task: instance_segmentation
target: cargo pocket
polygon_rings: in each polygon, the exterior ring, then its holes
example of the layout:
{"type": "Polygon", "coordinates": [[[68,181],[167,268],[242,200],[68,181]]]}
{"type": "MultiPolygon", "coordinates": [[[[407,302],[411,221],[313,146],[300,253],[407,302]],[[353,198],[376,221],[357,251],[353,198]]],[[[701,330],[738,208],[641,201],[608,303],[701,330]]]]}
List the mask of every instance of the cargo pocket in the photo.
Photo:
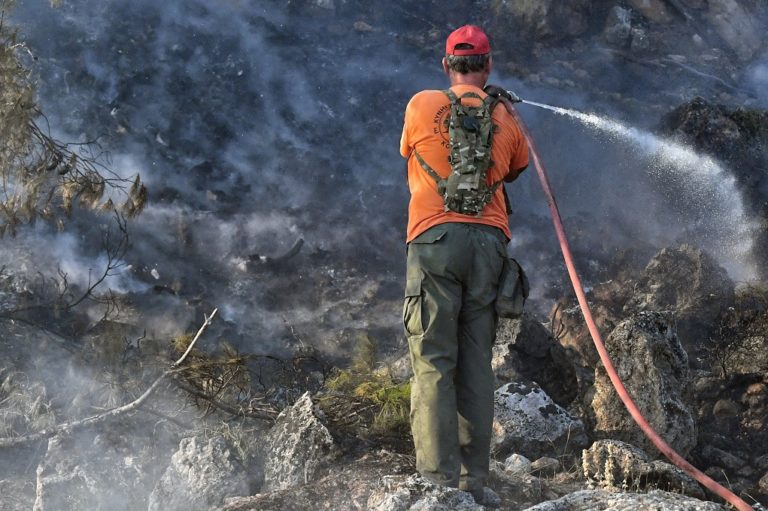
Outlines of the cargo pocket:
{"type": "Polygon", "coordinates": [[[408,337],[423,335],[424,331],[422,320],[422,278],[410,278],[406,280],[405,297],[403,313],[403,321],[405,332],[408,337]]]}

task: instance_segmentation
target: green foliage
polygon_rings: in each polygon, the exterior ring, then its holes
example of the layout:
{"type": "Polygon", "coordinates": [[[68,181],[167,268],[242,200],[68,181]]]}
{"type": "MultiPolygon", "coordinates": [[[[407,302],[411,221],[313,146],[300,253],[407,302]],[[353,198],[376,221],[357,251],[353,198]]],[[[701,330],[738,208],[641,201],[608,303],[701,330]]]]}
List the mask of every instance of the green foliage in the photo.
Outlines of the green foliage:
{"type": "Polygon", "coordinates": [[[342,416],[345,420],[354,416],[355,420],[345,421],[343,425],[357,436],[368,436],[368,433],[384,436],[407,436],[409,432],[410,392],[410,383],[395,383],[387,373],[376,372],[374,364],[375,356],[375,344],[366,336],[360,336],[356,348],[348,369],[338,370],[325,382],[325,389],[330,394],[320,400],[327,404],[331,414],[342,416]]]}

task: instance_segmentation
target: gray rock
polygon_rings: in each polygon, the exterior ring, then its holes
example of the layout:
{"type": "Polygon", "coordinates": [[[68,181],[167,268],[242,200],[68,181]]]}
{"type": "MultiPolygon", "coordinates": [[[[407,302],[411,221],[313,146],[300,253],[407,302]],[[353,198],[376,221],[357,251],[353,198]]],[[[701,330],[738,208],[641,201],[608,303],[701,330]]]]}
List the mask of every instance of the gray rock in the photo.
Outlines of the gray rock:
{"type": "Polygon", "coordinates": [[[645,52],[651,49],[651,42],[646,31],[639,27],[633,27],[631,31],[631,39],[630,48],[631,52],[636,54],[645,52]]]}
{"type": "Polygon", "coordinates": [[[619,6],[615,6],[610,9],[606,22],[604,33],[604,37],[609,44],[619,47],[625,47],[629,42],[632,27],[631,20],[631,10],[619,6]]]}
{"type": "Polygon", "coordinates": [[[713,337],[719,325],[719,317],[735,302],[734,284],[725,271],[712,257],[700,250],[689,245],[683,245],[676,249],[666,248],[662,250],[651,259],[635,286],[635,292],[624,308],[625,314],[644,311],[657,312],[669,312],[675,325],[675,330],[683,346],[693,356],[698,355],[707,345],[707,341],[713,337]]]}
{"type": "Polygon", "coordinates": [[[335,455],[335,448],[332,436],[320,419],[323,413],[316,409],[308,391],[292,406],[282,411],[266,438],[264,454],[264,490],[269,491],[289,488],[297,485],[304,484],[313,479],[318,470],[335,455]]]}
{"type": "Polygon", "coordinates": [[[551,335],[548,329],[530,314],[525,314],[519,319],[500,319],[493,348],[492,365],[498,386],[521,379],[535,381],[556,402],[564,406],[568,405],[576,397],[578,389],[576,375],[573,362],[565,350],[551,335]]]}
{"type": "Polygon", "coordinates": [[[746,2],[740,2],[736,0],[708,0],[709,9],[706,14],[707,21],[713,26],[718,34],[742,61],[749,61],[761,47],[763,43],[764,31],[758,19],[757,13],[752,11],[746,6],[746,2]]]}
{"type": "Polygon", "coordinates": [[[599,440],[582,453],[582,467],[584,475],[589,483],[603,489],[613,490],[620,489],[632,491],[654,489],[681,493],[704,499],[704,493],[696,481],[675,466],[662,461],[651,461],[646,453],[634,446],[617,440],[599,440]]]}
{"type": "Polygon", "coordinates": [[[554,458],[548,457],[541,457],[533,462],[531,465],[531,471],[538,475],[552,475],[556,473],[560,470],[561,466],[560,461],[554,458]]]}
{"type": "Polygon", "coordinates": [[[725,511],[724,507],[718,504],[659,490],[654,490],[648,493],[614,493],[601,490],[584,490],[569,494],[559,499],[542,503],[527,509],[527,511],[627,511],[648,510],[683,511],[725,511]]]}
{"type": "Polygon", "coordinates": [[[79,511],[87,509],[135,509],[145,506],[147,492],[151,487],[151,470],[142,461],[142,457],[136,456],[122,445],[109,444],[103,435],[97,435],[94,440],[90,433],[83,438],[75,437],[54,437],[48,440],[48,448],[44,458],[37,468],[34,511],[79,511]]]}
{"type": "MultiPolygon", "coordinates": [[[[681,393],[690,383],[687,356],[674,332],[662,315],[654,313],[640,313],[619,324],[605,341],[606,348],[621,379],[635,402],[652,427],[676,450],[685,457],[694,446],[697,438],[695,422],[690,409],[684,402],[681,393]]],[[[594,415],[594,434],[599,438],[619,439],[640,447],[648,452],[656,452],[655,448],[645,436],[627,411],[615,390],[603,366],[598,366],[595,371],[595,392],[591,404],[594,415]]]]}
{"type": "Polygon", "coordinates": [[[746,464],[745,460],[731,453],[710,445],[706,445],[701,450],[701,455],[707,460],[710,465],[715,465],[733,472],[743,468],[746,464]]]}
{"type": "Polygon", "coordinates": [[[587,445],[587,439],[582,422],[569,415],[567,411],[558,405],[535,383],[509,383],[496,390],[494,398],[495,407],[492,442],[492,450],[499,455],[515,452],[530,458],[538,458],[545,455],[561,455],[578,450],[587,445]]]}
{"type": "Polygon", "coordinates": [[[532,462],[528,458],[516,453],[509,456],[504,462],[504,471],[511,474],[515,474],[519,475],[530,474],[532,470],[532,462]]]}
{"type": "Polygon", "coordinates": [[[757,485],[758,490],[765,495],[768,495],[768,471],[759,481],[757,485]]]}
{"type": "Polygon", "coordinates": [[[715,402],[713,409],[713,414],[719,418],[736,417],[739,412],[739,407],[733,400],[729,399],[720,399],[715,402]]]}
{"type": "Polygon", "coordinates": [[[381,487],[368,498],[367,509],[373,511],[484,511],[484,507],[477,504],[474,499],[469,493],[453,488],[435,485],[418,474],[414,474],[406,478],[395,476],[384,476],[381,487]]]}
{"type": "Polygon", "coordinates": [[[409,380],[413,375],[413,371],[410,356],[407,352],[389,365],[387,369],[390,377],[395,381],[401,382],[409,380]]]}
{"type": "Polygon", "coordinates": [[[249,490],[248,479],[245,469],[232,456],[223,438],[217,437],[207,440],[193,437],[181,440],[178,451],[173,455],[171,463],[156,485],[150,496],[148,510],[153,511],[206,511],[223,502],[224,498],[247,494],[249,490]]]}

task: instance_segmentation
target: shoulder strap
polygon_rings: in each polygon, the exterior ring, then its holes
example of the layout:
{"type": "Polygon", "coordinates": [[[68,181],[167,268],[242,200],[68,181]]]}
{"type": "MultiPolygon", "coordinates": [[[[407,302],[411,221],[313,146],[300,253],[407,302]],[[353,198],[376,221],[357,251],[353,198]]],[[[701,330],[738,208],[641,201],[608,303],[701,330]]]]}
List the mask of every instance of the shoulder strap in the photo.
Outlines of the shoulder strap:
{"type": "Polygon", "coordinates": [[[437,184],[440,184],[443,180],[432,167],[427,164],[427,163],[418,152],[414,148],[413,152],[417,160],[424,170],[434,179],[437,184]]]}
{"type": "Polygon", "coordinates": [[[459,99],[454,92],[450,89],[446,89],[442,91],[446,96],[447,96],[451,103],[455,103],[459,101],[459,99]]]}

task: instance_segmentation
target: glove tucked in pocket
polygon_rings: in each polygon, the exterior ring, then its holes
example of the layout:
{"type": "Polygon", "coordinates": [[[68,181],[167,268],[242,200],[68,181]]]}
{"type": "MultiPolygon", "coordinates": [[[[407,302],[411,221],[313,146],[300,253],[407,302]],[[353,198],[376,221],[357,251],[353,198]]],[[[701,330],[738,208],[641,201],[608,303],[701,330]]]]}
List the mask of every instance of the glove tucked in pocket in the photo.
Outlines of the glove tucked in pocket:
{"type": "Polygon", "coordinates": [[[498,290],[496,304],[496,310],[499,317],[515,319],[520,317],[523,312],[525,302],[529,294],[529,282],[521,266],[513,258],[505,257],[504,266],[498,290]]]}

